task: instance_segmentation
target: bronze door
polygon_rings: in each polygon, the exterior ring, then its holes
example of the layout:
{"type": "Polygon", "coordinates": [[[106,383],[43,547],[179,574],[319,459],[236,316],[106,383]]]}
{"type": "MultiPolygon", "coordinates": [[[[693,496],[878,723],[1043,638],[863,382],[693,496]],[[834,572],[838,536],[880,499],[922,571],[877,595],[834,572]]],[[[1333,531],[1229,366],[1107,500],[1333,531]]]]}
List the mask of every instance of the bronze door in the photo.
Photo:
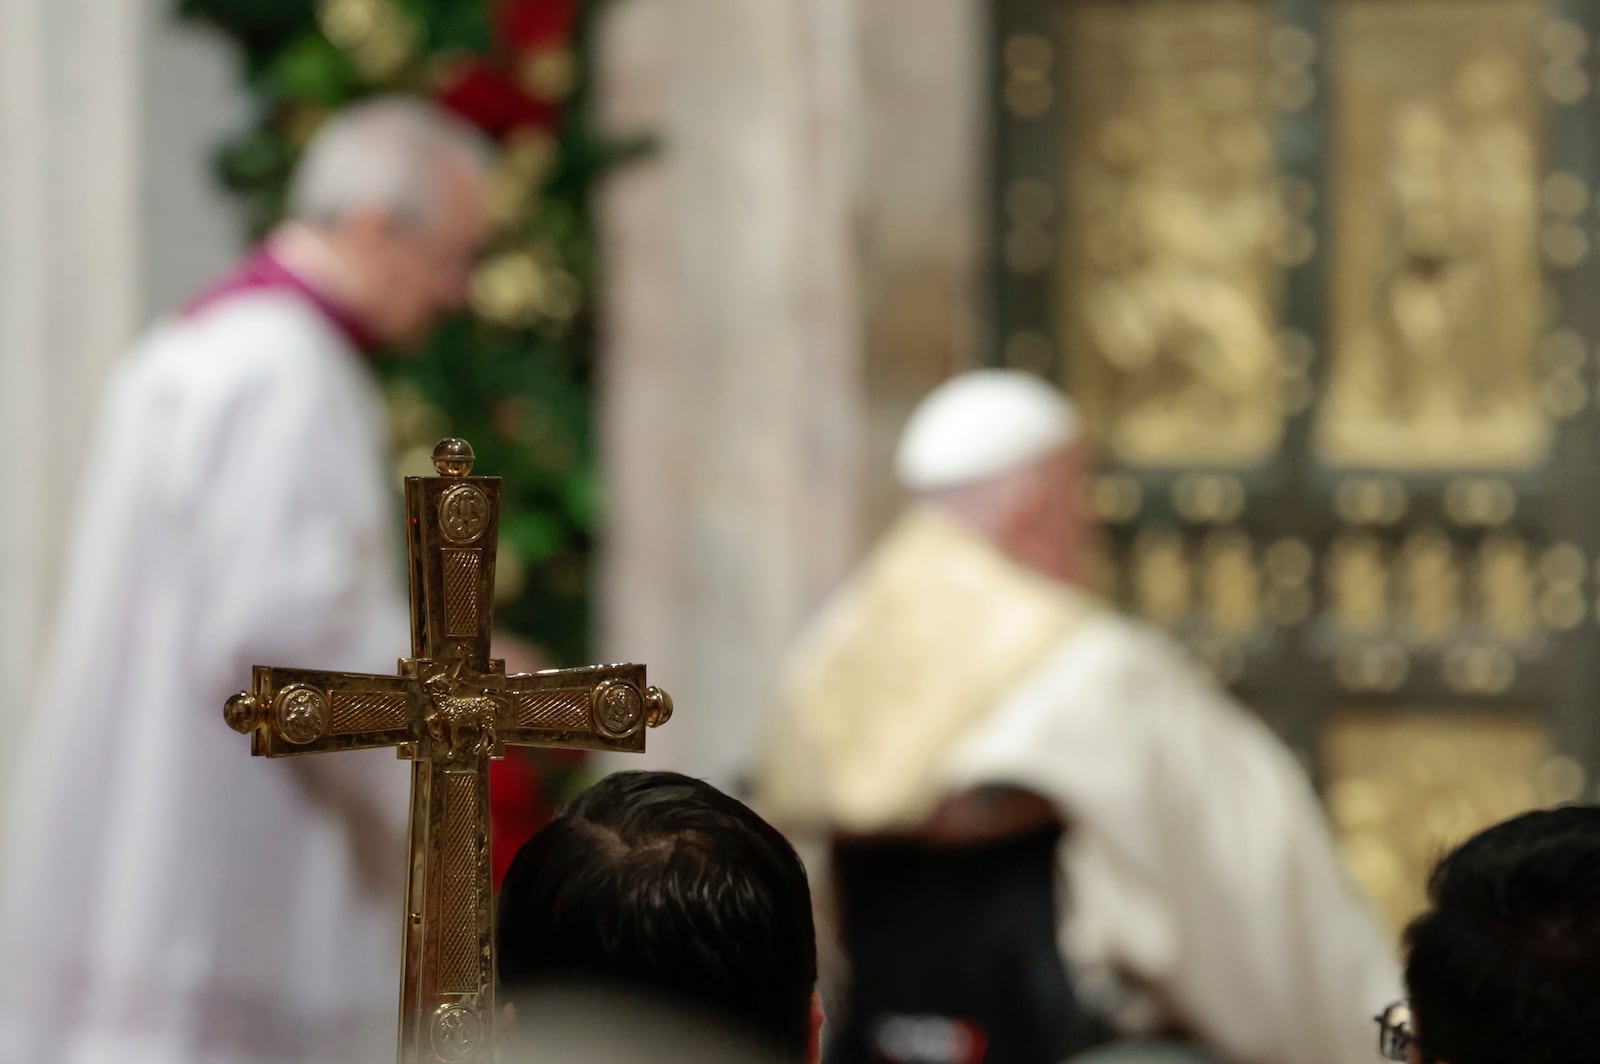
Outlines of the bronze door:
{"type": "Polygon", "coordinates": [[[1398,921],[1417,907],[1424,869],[1442,845],[1519,808],[1592,796],[1600,749],[1594,704],[1600,498],[1590,469],[1597,450],[1595,268],[1595,4],[1540,0],[1002,0],[993,8],[995,353],[1000,361],[1058,378],[1079,403],[1105,457],[1095,498],[1109,529],[1105,588],[1128,608],[1172,632],[1283,735],[1317,777],[1352,869],[1398,921]]]}

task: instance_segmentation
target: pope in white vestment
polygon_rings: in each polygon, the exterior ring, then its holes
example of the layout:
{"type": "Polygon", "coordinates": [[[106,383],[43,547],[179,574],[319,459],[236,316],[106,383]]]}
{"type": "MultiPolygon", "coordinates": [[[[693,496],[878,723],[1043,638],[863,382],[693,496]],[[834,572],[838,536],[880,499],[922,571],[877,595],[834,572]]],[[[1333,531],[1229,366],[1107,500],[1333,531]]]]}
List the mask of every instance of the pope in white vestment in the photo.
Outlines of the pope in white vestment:
{"type": "Polygon", "coordinates": [[[405,342],[460,300],[471,252],[482,231],[483,157],[471,131],[424,105],[380,100],[333,121],[309,150],[291,224],[179,317],[158,325],[115,370],[90,452],[52,648],[12,805],[21,815],[0,923],[0,1060],[22,1064],[263,1064],[391,1060],[394,1053],[409,773],[390,751],[276,761],[253,758],[222,720],[222,700],[248,683],[253,663],[388,673],[411,643],[384,412],[369,359],[371,342],[405,342]]]}
{"type": "Polygon", "coordinates": [[[1071,586],[1071,554],[1082,555],[1082,459],[1071,406],[1040,381],[1007,371],[976,371],[945,384],[914,413],[896,458],[901,481],[921,498],[823,609],[790,658],[758,783],[758,805],[775,823],[805,840],[910,839],[932,835],[952,797],[1005,787],[1043,799],[1061,825],[1057,945],[1076,993],[1123,1031],[1184,1031],[1222,1059],[1240,1064],[1359,1064],[1374,1058],[1373,1015],[1401,994],[1393,947],[1341,867],[1303,770],[1262,723],[1197,673],[1176,645],[1071,586]]]}

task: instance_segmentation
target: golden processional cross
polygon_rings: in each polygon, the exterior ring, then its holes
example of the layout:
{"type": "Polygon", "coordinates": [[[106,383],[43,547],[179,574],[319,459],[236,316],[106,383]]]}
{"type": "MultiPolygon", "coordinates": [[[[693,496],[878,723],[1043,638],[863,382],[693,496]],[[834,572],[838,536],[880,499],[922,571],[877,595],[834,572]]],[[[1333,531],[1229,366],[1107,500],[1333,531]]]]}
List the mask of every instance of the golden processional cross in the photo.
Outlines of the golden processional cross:
{"type": "Polygon", "coordinates": [[[398,1060],[403,1064],[492,1062],[495,1024],[494,924],[488,839],[488,766],[510,744],[643,751],[645,726],[656,727],[671,717],[672,700],[656,687],[646,687],[644,666],[625,664],[507,675],[503,661],[489,659],[500,478],[470,476],[474,453],[464,440],[446,438],[433,452],[438,477],[408,477],[405,482],[412,625],[412,657],[400,660],[398,674],[392,677],[255,665],[252,690],[230,697],[224,711],[228,725],[252,738],[252,754],[273,757],[392,746],[413,764],[398,1060]]]}

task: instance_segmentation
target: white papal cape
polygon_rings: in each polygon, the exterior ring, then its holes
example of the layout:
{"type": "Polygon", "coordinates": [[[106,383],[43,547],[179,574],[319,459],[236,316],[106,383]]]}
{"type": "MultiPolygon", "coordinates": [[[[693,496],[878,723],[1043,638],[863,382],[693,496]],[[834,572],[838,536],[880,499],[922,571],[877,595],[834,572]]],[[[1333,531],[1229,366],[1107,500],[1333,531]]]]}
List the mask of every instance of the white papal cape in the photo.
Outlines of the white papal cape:
{"type": "MultiPolygon", "coordinates": [[[[369,368],[345,336],[303,294],[272,288],[229,296],[155,330],[116,371],[90,453],[55,636],[36,710],[37,732],[7,760],[23,771],[10,805],[21,815],[0,928],[0,1061],[39,1064],[238,1064],[393,1059],[404,853],[396,852],[392,893],[358,886],[348,830],[314,799],[291,763],[250,757],[249,741],[226,727],[220,706],[258,663],[389,672],[410,644],[381,403],[369,368]]],[[[328,755],[368,790],[372,806],[404,825],[408,776],[392,752],[328,755]]]]}
{"type": "Polygon", "coordinates": [[[894,832],[915,826],[944,797],[981,784],[1017,785],[1050,799],[1069,828],[1061,851],[1064,919],[1058,942],[1078,988],[1128,1026],[1179,1026],[1237,1064],[1365,1064],[1375,1056],[1372,1016],[1401,993],[1391,944],[1339,864],[1315,799],[1296,761],[1257,719],[1201,678],[1172,643],[1069,589],[1019,568],[979,539],[931,510],[916,510],[905,517],[823,610],[786,669],[777,719],[758,779],[759,805],[779,825],[801,836],[894,832]]]}

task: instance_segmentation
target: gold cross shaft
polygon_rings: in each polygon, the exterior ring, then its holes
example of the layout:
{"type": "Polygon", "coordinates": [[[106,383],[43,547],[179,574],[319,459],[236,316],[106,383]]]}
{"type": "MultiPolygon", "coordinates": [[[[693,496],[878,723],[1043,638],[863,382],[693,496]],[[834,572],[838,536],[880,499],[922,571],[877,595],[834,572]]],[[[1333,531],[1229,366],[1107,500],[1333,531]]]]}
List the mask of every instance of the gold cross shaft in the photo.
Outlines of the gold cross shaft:
{"type": "Polygon", "coordinates": [[[500,478],[470,476],[473,453],[466,441],[446,438],[433,452],[437,477],[408,477],[405,482],[412,626],[412,656],[399,661],[398,675],[384,676],[255,665],[252,690],[230,697],[223,712],[230,727],[250,735],[253,755],[275,757],[391,746],[413,763],[398,1059],[401,1064],[492,1062],[495,1022],[494,925],[489,851],[488,762],[504,756],[505,744],[643,751],[645,730],[669,719],[672,700],[656,687],[646,687],[644,666],[625,664],[507,675],[503,661],[489,658],[500,490],[500,478]]]}

